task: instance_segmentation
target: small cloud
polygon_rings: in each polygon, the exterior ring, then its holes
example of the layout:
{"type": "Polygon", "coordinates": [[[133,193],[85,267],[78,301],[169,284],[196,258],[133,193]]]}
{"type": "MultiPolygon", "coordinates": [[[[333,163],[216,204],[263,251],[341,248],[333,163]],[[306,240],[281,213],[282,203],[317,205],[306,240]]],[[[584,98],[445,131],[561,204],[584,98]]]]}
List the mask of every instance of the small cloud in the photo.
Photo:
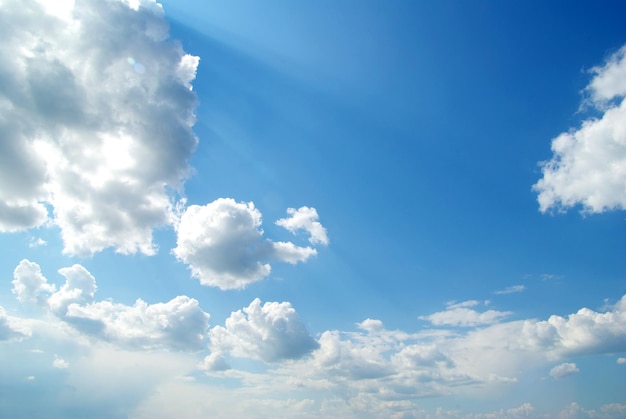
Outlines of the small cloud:
{"type": "Polygon", "coordinates": [[[53,362],[53,367],[55,368],[62,369],[66,369],[69,367],[69,363],[63,359],[56,356],[53,362]]]}
{"type": "Polygon", "coordinates": [[[28,381],[33,381],[37,378],[34,376],[27,376],[26,379],[28,381]]]}
{"type": "Polygon", "coordinates": [[[47,242],[41,238],[36,238],[38,239],[32,238],[31,239],[28,246],[30,247],[28,248],[33,248],[45,246],[47,245],[47,242]]]}
{"type": "Polygon", "coordinates": [[[232,368],[231,367],[226,360],[222,354],[218,352],[214,352],[204,358],[203,362],[198,366],[200,370],[213,371],[224,371],[232,368]]]}
{"type": "Polygon", "coordinates": [[[523,292],[527,288],[523,285],[514,285],[494,292],[494,294],[500,295],[504,295],[523,292]]]}
{"type": "Polygon", "coordinates": [[[315,208],[314,208],[304,206],[296,210],[295,208],[288,208],[287,212],[291,217],[277,220],[276,225],[280,226],[295,234],[298,230],[303,230],[310,233],[309,242],[313,244],[318,244],[327,245],[329,241],[328,239],[326,230],[318,220],[319,218],[318,214],[315,208]]]}
{"type": "Polygon", "coordinates": [[[575,363],[563,363],[551,369],[549,375],[555,379],[561,379],[571,375],[577,374],[579,371],[575,363]]]}
{"type": "Polygon", "coordinates": [[[622,357],[621,357],[617,359],[617,363],[621,365],[622,365],[626,364],[626,358],[622,357]]]}
{"type": "Polygon", "coordinates": [[[362,322],[356,324],[357,327],[368,332],[377,332],[383,330],[384,328],[383,322],[381,320],[373,319],[368,318],[362,322]]]}
{"type": "Polygon", "coordinates": [[[463,308],[472,307],[476,306],[480,304],[480,302],[476,300],[469,300],[457,303],[456,301],[451,301],[445,304],[448,309],[463,308]]]}

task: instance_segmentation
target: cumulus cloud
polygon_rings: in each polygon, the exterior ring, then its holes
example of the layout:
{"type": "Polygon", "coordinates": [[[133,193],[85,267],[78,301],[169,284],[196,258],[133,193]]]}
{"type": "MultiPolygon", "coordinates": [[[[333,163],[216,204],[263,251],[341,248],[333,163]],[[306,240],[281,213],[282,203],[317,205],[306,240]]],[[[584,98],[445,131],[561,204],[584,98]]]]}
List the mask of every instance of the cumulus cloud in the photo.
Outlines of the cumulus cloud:
{"type": "Polygon", "coordinates": [[[201,364],[198,367],[202,370],[211,371],[223,371],[227,370],[231,368],[227,361],[221,353],[214,352],[209,355],[205,357],[201,364]]]}
{"type": "Polygon", "coordinates": [[[269,362],[275,362],[290,359],[298,359],[308,354],[320,345],[312,338],[294,309],[289,302],[267,302],[261,305],[261,301],[257,298],[247,307],[232,313],[225,323],[225,327],[217,326],[210,330],[211,347],[218,352],[229,353],[237,357],[245,357],[259,359],[269,362]]]}
{"type": "Polygon", "coordinates": [[[80,0],[62,3],[64,7],[52,7],[53,2],[30,0],[2,0],[0,11],[0,34],[3,40],[0,50],[0,135],[4,140],[0,145],[0,231],[16,231],[42,225],[48,220],[60,228],[66,254],[87,256],[111,246],[120,253],[156,253],[151,233],[155,227],[171,224],[174,193],[189,174],[188,160],[198,142],[192,131],[196,98],[190,87],[199,59],[186,54],[179,43],[168,39],[168,29],[160,5],[153,0],[80,0]]]}
{"type": "Polygon", "coordinates": [[[495,294],[500,295],[504,295],[522,292],[526,290],[526,287],[523,285],[514,285],[494,292],[495,294]]]}
{"type": "Polygon", "coordinates": [[[179,296],[165,303],[148,304],[139,299],[131,306],[105,301],[94,301],[94,296],[97,288],[95,278],[81,265],[60,269],[59,273],[67,280],[57,291],[41,273],[40,267],[34,262],[23,260],[14,271],[13,290],[20,301],[35,301],[84,334],[130,349],[153,349],[166,348],[180,350],[198,350],[202,348],[208,323],[209,315],[200,308],[197,300],[184,296],[179,296]]]}
{"type": "Polygon", "coordinates": [[[203,206],[191,205],[183,212],[177,227],[177,246],[172,251],[178,259],[189,265],[193,276],[199,279],[202,284],[227,289],[237,289],[262,279],[270,274],[272,260],[294,264],[303,261],[316,254],[316,250],[310,247],[300,247],[290,242],[275,242],[264,238],[264,233],[261,227],[261,212],[251,203],[239,203],[229,198],[221,198],[203,206]]]}
{"type": "Polygon", "coordinates": [[[52,284],[48,284],[47,279],[44,277],[38,264],[23,259],[14,270],[14,278],[12,282],[13,286],[13,292],[21,303],[30,302],[41,304],[46,303],[51,294],[56,291],[56,287],[52,284]]]}
{"type": "Polygon", "coordinates": [[[63,359],[56,356],[53,362],[53,367],[59,369],[66,369],[69,367],[69,363],[63,359]]]}
{"type": "Polygon", "coordinates": [[[549,375],[555,379],[561,379],[578,373],[579,371],[575,363],[563,363],[556,366],[551,369],[549,375]]]}
{"type": "Polygon", "coordinates": [[[580,204],[585,212],[594,213],[626,208],[626,98],[626,45],[608,58],[605,64],[591,69],[594,76],[586,90],[590,97],[588,103],[600,110],[600,117],[586,119],[580,127],[559,135],[552,142],[553,158],[541,164],[543,177],[532,187],[538,193],[538,200],[542,213],[554,208],[563,211],[580,204]]]}
{"type": "Polygon", "coordinates": [[[326,230],[319,221],[319,217],[315,208],[303,206],[297,210],[293,208],[288,208],[287,212],[291,217],[277,220],[276,225],[283,227],[295,235],[299,230],[303,230],[310,234],[309,241],[313,244],[320,244],[327,245],[329,241],[328,239],[326,230]]]}
{"type": "Polygon", "coordinates": [[[622,357],[620,357],[617,359],[617,363],[621,365],[626,364],[626,358],[622,357]]]}

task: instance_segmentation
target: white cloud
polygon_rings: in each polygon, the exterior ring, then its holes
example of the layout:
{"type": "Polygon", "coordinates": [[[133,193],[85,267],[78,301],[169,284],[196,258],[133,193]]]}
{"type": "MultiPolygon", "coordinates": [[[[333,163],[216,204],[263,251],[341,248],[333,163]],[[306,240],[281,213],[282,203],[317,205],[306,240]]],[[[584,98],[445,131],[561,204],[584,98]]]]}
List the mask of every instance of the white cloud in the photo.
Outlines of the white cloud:
{"type": "Polygon", "coordinates": [[[549,375],[555,379],[561,379],[578,373],[579,371],[575,363],[563,363],[556,366],[551,369],[549,375]]]}
{"type": "Polygon", "coordinates": [[[458,303],[454,301],[448,302],[446,305],[447,309],[464,308],[472,307],[476,306],[480,304],[480,302],[476,300],[468,300],[466,301],[458,302],[458,303]]]}
{"type": "Polygon", "coordinates": [[[177,229],[177,247],[172,250],[178,259],[189,265],[193,276],[199,279],[202,284],[227,289],[243,288],[247,285],[260,280],[269,275],[271,270],[270,259],[294,264],[303,261],[316,254],[315,249],[308,247],[300,247],[288,242],[274,242],[263,237],[264,232],[261,228],[261,212],[251,203],[238,203],[229,198],[220,198],[204,206],[191,205],[182,214],[177,229]]]}
{"type": "Polygon", "coordinates": [[[276,221],[276,225],[283,227],[295,235],[300,230],[304,230],[310,234],[309,241],[313,244],[320,244],[327,245],[329,241],[328,239],[326,230],[318,220],[319,218],[318,214],[315,208],[303,206],[297,210],[293,208],[288,208],[287,213],[292,217],[280,219],[276,221]]]}
{"type": "Polygon", "coordinates": [[[53,367],[59,369],[66,369],[69,367],[69,363],[63,359],[55,356],[55,358],[53,362],[53,367]]]}
{"type": "Polygon", "coordinates": [[[598,213],[609,210],[626,209],[626,120],[626,59],[626,45],[607,60],[605,65],[591,69],[595,75],[586,90],[591,96],[590,103],[600,109],[603,114],[598,118],[590,118],[584,121],[580,128],[559,135],[552,142],[553,158],[542,164],[543,177],[532,188],[539,193],[538,200],[542,213],[550,209],[565,210],[580,204],[585,212],[598,213]]]}
{"type": "Polygon", "coordinates": [[[174,192],[189,174],[188,160],[198,142],[192,131],[196,99],[190,88],[199,59],[185,54],[180,44],[168,39],[168,29],[160,6],[153,0],[139,2],[102,0],[65,1],[62,7],[50,7],[51,2],[28,0],[3,0],[0,15],[0,84],[4,87],[0,93],[0,137],[7,139],[0,144],[0,231],[14,231],[42,225],[48,218],[61,229],[65,254],[89,255],[111,246],[118,252],[153,254],[156,250],[152,237],[153,228],[171,223],[174,192]]]}
{"type": "Polygon", "coordinates": [[[612,100],[617,97],[622,97],[626,96],[626,44],[609,57],[604,65],[592,68],[591,71],[595,75],[586,90],[590,93],[592,100],[596,103],[600,103],[612,100]]]}
{"type": "Polygon", "coordinates": [[[622,357],[620,357],[617,359],[617,363],[621,365],[626,364],[626,358],[622,357]]]}
{"type": "Polygon", "coordinates": [[[47,301],[49,308],[61,317],[66,315],[68,308],[71,304],[84,305],[92,303],[94,299],[94,295],[97,288],[95,278],[81,265],[76,264],[71,267],[59,269],[59,273],[66,278],[66,282],[62,285],[60,289],[52,294],[47,301]]]}
{"type": "Polygon", "coordinates": [[[526,287],[523,285],[515,285],[493,292],[496,294],[500,295],[504,295],[522,292],[526,290],[526,287]]]}
{"type": "Polygon", "coordinates": [[[30,332],[29,328],[18,319],[8,315],[5,310],[1,305],[0,308],[0,342],[3,341],[12,339],[21,338],[29,336],[31,332],[30,332]]]}
{"type": "Polygon", "coordinates": [[[261,306],[261,301],[257,298],[247,307],[232,313],[225,323],[225,327],[217,326],[210,330],[211,347],[218,352],[230,353],[234,356],[261,359],[267,362],[274,362],[289,359],[295,359],[303,357],[318,347],[319,345],[310,335],[294,309],[289,302],[267,302],[261,306]]]}
{"type": "Polygon", "coordinates": [[[504,312],[493,310],[488,310],[484,312],[477,312],[477,311],[462,307],[456,307],[441,312],[437,312],[427,316],[420,316],[419,319],[428,321],[437,326],[446,325],[451,326],[470,327],[493,324],[498,322],[505,317],[509,316],[512,312],[504,312]]]}
{"type": "Polygon", "coordinates": [[[24,259],[18,265],[14,271],[14,278],[12,282],[13,286],[13,292],[21,303],[30,302],[40,304],[44,304],[52,293],[56,292],[56,287],[52,284],[48,284],[46,279],[42,274],[39,265],[24,259]]]}
{"type": "Polygon", "coordinates": [[[214,352],[209,355],[205,357],[203,361],[199,367],[201,370],[212,371],[223,371],[227,370],[231,368],[230,366],[222,354],[217,352],[214,352]]]}
{"type": "Polygon", "coordinates": [[[566,318],[554,314],[545,322],[539,323],[552,328],[559,334],[559,344],[554,351],[559,355],[575,355],[626,351],[626,294],[620,300],[611,311],[599,312],[584,308],[566,318]]]}
{"type": "Polygon", "coordinates": [[[135,349],[154,349],[165,348],[180,350],[201,350],[208,326],[209,315],[200,308],[197,300],[184,296],[178,296],[165,303],[148,304],[139,299],[131,306],[105,301],[94,302],[95,292],[97,288],[95,279],[85,268],[80,265],[60,269],[59,273],[65,277],[66,281],[57,291],[54,285],[48,284],[47,280],[41,273],[39,265],[24,259],[14,271],[14,292],[21,302],[34,300],[80,332],[115,344],[121,347],[135,349]]]}
{"type": "Polygon", "coordinates": [[[47,244],[47,242],[41,238],[36,238],[38,239],[32,238],[29,243],[29,248],[34,248],[44,246],[48,245],[47,244]]]}
{"type": "Polygon", "coordinates": [[[86,305],[71,304],[64,319],[83,332],[126,348],[143,349],[150,349],[169,348],[179,350],[200,350],[203,346],[203,342],[208,324],[209,315],[202,311],[197,300],[184,296],[178,296],[166,303],[148,304],[140,299],[132,306],[103,301],[86,305]]]}

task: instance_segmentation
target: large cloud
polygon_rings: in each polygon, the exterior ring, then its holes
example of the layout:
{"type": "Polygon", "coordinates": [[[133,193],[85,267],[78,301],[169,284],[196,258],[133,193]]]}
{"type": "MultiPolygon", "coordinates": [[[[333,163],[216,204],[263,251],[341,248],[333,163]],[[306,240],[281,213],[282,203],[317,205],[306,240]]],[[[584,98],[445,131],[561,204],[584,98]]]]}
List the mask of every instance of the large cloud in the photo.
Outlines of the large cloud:
{"type": "Polygon", "coordinates": [[[0,135],[5,141],[0,142],[0,231],[14,231],[44,224],[51,209],[51,221],[60,227],[66,254],[88,255],[111,246],[118,252],[153,254],[156,250],[152,240],[152,228],[172,222],[173,193],[189,173],[187,161],[198,142],[192,131],[196,98],[190,87],[199,59],[185,54],[179,43],[168,39],[168,29],[160,6],[153,0],[80,0],[56,3],[30,0],[0,0],[0,34],[3,40],[0,50],[0,135]]]}
{"type": "Polygon", "coordinates": [[[267,302],[261,306],[261,301],[257,298],[247,307],[232,313],[225,323],[225,327],[219,326],[214,327],[210,332],[212,347],[218,351],[228,352],[235,356],[261,359],[268,362],[273,362],[288,359],[298,359],[320,346],[310,335],[305,326],[300,320],[295,310],[289,302],[267,302]]]}
{"type": "Polygon", "coordinates": [[[82,333],[113,343],[121,347],[132,349],[149,349],[168,348],[180,350],[201,350],[208,325],[209,315],[200,308],[197,300],[184,296],[179,296],[165,303],[148,304],[139,299],[131,306],[105,301],[94,301],[94,295],[97,287],[95,279],[85,268],[80,265],[60,269],[59,273],[66,278],[66,282],[57,290],[55,286],[49,284],[36,263],[23,259],[14,271],[13,290],[19,300],[23,302],[32,301],[47,309],[82,333]]]}
{"type": "Polygon", "coordinates": [[[626,99],[626,45],[609,57],[605,65],[591,69],[595,75],[586,90],[590,96],[588,103],[598,108],[602,113],[599,118],[590,118],[584,121],[580,128],[561,134],[552,141],[553,158],[549,161],[542,163],[543,177],[532,188],[539,193],[538,199],[542,213],[550,209],[565,210],[576,205],[581,204],[585,212],[597,213],[609,210],[626,209],[626,99]]]}
{"type": "Polygon", "coordinates": [[[272,267],[268,262],[272,260],[294,264],[303,261],[316,254],[316,250],[310,247],[301,247],[289,242],[274,242],[263,237],[264,232],[261,228],[261,212],[251,203],[238,203],[229,198],[221,198],[204,206],[190,205],[181,216],[177,229],[177,247],[172,250],[177,258],[189,265],[193,275],[203,284],[226,289],[242,288],[269,275],[272,267]]]}

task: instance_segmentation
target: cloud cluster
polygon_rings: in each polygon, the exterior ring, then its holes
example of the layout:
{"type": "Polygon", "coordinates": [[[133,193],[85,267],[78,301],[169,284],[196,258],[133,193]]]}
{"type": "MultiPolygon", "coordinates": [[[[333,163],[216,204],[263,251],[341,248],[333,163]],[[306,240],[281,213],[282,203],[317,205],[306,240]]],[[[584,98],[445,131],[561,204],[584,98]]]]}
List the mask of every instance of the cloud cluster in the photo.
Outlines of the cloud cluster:
{"type": "Polygon", "coordinates": [[[622,48],[609,57],[605,64],[591,69],[594,76],[586,90],[589,95],[588,104],[597,108],[602,113],[598,119],[593,117],[583,121],[581,127],[559,135],[552,142],[553,156],[551,160],[542,163],[542,178],[532,188],[539,193],[538,200],[542,213],[550,209],[565,210],[580,204],[585,212],[596,213],[618,209],[626,209],[626,45],[622,48]]]}
{"type": "MultiPolygon", "coordinates": [[[[230,198],[220,198],[204,206],[192,205],[185,210],[180,218],[177,228],[177,245],[172,252],[180,260],[189,265],[193,276],[199,279],[202,284],[227,289],[240,289],[269,275],[271,270],[270,261],[286,262],[293,264],[304,261],[318,252],[312,247],[301,247],[289,242],[275,242],[265,238],[261,225],[261,212],[251,203],[239,203],[230,198]]],[[[316,222],[323,231],[320,223],[316,222]]],[[[310,209],[316,214],[315,209],[310,209]]]]}
{"type": "Polygon", "coordinates": [[[83,333],[125,348],[134,349],[151,349],[166,348],[180,350],[198,350],[202,348],[208,325],[209,315],[200,308],[197,300],[184,296],[179,296],[165,303],[148,304],[139,299],[131,306],[105,301],[95,301],[96,280],[82,265],[59,269],[59,273],[66,278],[65,283],[57,290],[42,274],[38,264],[23,259],[14,271],[13,290],[20,302],[33,302],[55,314],[60,319],[83,333]]]}
{"type": "MultiPolygon", "coordinates": [[[[211,347],[218,352],[228,352],[237,357],[244,357],[258,359],[268,362],[275,362],[288,359],[298,359],[316,349],[319,345],[309,333],[294,309],[289,302],[267,302],[261,306],[261,301],[257,298],[247,307],[232,313],[225,323],[225,327],[217,326],[210,331],[211,347]]],[[[214,369],[216,359],[210,359],[210,364],[214,369]]]]}
{"type": "Polygon", "coordinates": [[[153,0],[79,0],[61,3],[30,0],[2,0],[0,10],[0,115],[0,195],[0,231],[15,231],[43,225],[48,220],[60,228],[66,254],[89,255],[111,246],[118,252],[153,254],[156,250],[152,237],[152,228],[169,224],[172,218],[173,194],[189,174],[188,159],[198,143],[192,130],[196,100],[190,84],[195,76],[198,58],[185,54],[180,44],[168,38],[168,28],[160,6],[153,0]]]}

